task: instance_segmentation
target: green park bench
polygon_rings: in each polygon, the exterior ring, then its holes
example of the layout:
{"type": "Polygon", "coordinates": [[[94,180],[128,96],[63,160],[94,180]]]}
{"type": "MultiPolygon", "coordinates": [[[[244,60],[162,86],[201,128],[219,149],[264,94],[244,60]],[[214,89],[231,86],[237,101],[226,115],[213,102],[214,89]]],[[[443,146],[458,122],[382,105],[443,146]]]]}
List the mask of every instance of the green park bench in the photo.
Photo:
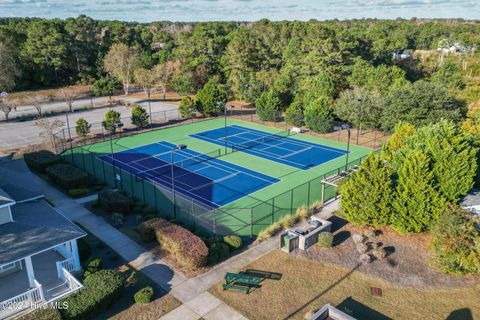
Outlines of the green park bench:
{"type": "Polygon", "coordinates": [[[260,283],[265,279],[262,277],[260,277],[246,274],[226,273],[225,278],[225,284],[223,284],[223,290],[232,289],[240,291],[243,291],[248,294],[251,288],[259,288],[261,287],[260,283]]]}

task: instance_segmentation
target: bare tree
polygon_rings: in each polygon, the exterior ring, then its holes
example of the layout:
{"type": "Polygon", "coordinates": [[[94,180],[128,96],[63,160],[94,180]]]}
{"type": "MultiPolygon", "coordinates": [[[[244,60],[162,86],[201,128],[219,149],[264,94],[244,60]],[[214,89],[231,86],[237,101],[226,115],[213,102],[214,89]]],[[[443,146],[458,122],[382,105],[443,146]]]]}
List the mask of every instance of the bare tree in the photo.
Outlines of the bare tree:
{"type": "Polygon", "coordinates": [[[5,98],[4,98],[0,100],[0,111],[4,113],[5,119],[7,121],[9,120],[9,116],[10,112],[16,108],[16,105],[12,102],[8,100],[5,98]]]}
{"type": "Polygon", "coordinates": [[[127,96],[129,92],[130,82],[132,80],[134,72],[138,65],[138,55],[135,49],[129,47],[124,44],[114,44],[110,50],[107,54],[104,59],[104,67],[107,72],[112,76],[118,78],[122,82],[125,94],[127,96]]]}
{"type": "Polygon", "coordinates": [[[67,87],[60,89],[57,95],[57,98],[62,99],[65,101],[70,112],[73,112],[73,105],[74,101],[78,98],[82,91],[78,88],[71,86],[72,87],[67,87]]]}
{"type": "Polygon", "coordinates": [[[165,63],[159,64],[155,67],[155,71],[156,77],[160,86],[162,87],[163,95],[163,100],[167,99],[166,98],[166,94],[168,86],[175,72],[180,66],[180,62],[178,61],[166,61],[165,63]]]}
{"type": "Polygon", "coordinates": [[[26,100],[26,102],[32,105],[37,111],[39,117],[41,117],[43,113],[43,108],[46,103],[48,100],[49,99],[45,96],[41,95],[34,95],[30,96],[27,96],[25,100],[26,100]]]}
{"type": "Polygon", "coordinates": [[[53,150],[54,148],[55,150],[55,142],[54,137],[56,132],[65,125],[65,123],[59,119],[55,119],[51,121],[46,118],[42,118],[35,121],[34,125],[39,128],[39,136],[43,139],[46,144],[50,144],[53,150]]]}
{"type": "Polygon", "coordinates": [[[141,68],[134,70],[134,77],[135,83],[141,86],[144,90],[145,93],[149,98],[151,89],[155,86],[156,82],[155,74],[155,70],[141,68]]]}

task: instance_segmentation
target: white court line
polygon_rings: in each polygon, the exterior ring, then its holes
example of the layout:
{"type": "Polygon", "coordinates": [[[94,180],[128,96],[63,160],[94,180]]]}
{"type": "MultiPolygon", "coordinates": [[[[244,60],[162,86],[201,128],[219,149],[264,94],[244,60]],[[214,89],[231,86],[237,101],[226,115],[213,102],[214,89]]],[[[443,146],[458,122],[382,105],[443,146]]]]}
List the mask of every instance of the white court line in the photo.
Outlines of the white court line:
{"type": "Polygon", "coordinates": [[[239,174],[239,172],[236,172],[221,178],[217,180],[214,180],[210,182],[205,184],[191,189],[192,190],[197,190],[206,187],[206,186],[222,182],[223,181],[231,178],[239,174]]]}
{"type": "Polygon", "coordinates": [[[289,154],[281,156],[278,157],[280,158],[284,158],[289,157],[302,152],[312,149],[312,147],[306,147],[306,148],[298,150],[299,151],[295,151],[289,154]]]}

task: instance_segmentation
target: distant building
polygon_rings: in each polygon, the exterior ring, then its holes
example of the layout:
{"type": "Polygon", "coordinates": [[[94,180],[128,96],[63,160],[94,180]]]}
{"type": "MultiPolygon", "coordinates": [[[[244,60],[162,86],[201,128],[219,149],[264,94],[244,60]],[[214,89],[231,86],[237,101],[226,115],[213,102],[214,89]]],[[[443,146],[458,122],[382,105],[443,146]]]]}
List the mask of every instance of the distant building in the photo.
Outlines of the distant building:
{"type": "Polygon", "coordinates": [[[319,310],[312,315],[309,320],[356,320],[356,319],[349,315],[328,304],[326,304],[319,310]]]}
{"type": "Polygon", "coordinates": [[[397,51],[393,53],[393,60],[397,60],[395,61],[402,60],[410,59],[413,57],[411,51],[409,50],[405,50],[403,51],[397,51]]]}
{"type": "Polygon", "coordinates": [[[461,206],[465,209],[470,211],[475,214],[480,216],[480,190],[478,189],[474,189],[467,195],[464,198],[461,202],[461,206]]]}
{"type": "Polygon", "coordinates": [[[447,39],[443,39],[445,40],[440,41],[438,46],[437,51],[443,54],[464,54],[468,53],[473,52],[475,48],[473,46],[469,46],[461,45],[459,41],[452,42],[447,40],[447,39]]]}

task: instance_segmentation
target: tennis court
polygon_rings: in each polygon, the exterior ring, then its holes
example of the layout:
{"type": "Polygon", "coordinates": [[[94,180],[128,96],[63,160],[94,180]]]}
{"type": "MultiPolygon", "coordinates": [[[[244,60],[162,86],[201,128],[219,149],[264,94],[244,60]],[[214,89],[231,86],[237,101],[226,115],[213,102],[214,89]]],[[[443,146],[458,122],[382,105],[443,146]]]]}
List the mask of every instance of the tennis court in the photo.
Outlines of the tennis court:
{"type": "Polygon", "coordinates": [[[219,128],[190,135],[192,137],[220,145],[236,151],[241,151],[256,156],[300,169],[307,170],[329,161],[346,155],[347,151],[314,143],[290,138],[290,132],[286,131],[274,134],[237,125],[231,125],[224,128],[219,128]]]}
{"type": "Polygon", "coordinates": [[[200,203],[212,208],[216,208],[227,204],[253,192],[258,191],[280,180],[216,158],[221,155],[220,148],[207,154],[202,154],[187,148],[180,150],[175,150],[177,145],[164,141],[154,143],[106,155],[101,155],[100,159],[116,168],[120,168],[132,174],[136,179],[141,178],[175,191],[176,193],[195,200],[200,203]]]}

